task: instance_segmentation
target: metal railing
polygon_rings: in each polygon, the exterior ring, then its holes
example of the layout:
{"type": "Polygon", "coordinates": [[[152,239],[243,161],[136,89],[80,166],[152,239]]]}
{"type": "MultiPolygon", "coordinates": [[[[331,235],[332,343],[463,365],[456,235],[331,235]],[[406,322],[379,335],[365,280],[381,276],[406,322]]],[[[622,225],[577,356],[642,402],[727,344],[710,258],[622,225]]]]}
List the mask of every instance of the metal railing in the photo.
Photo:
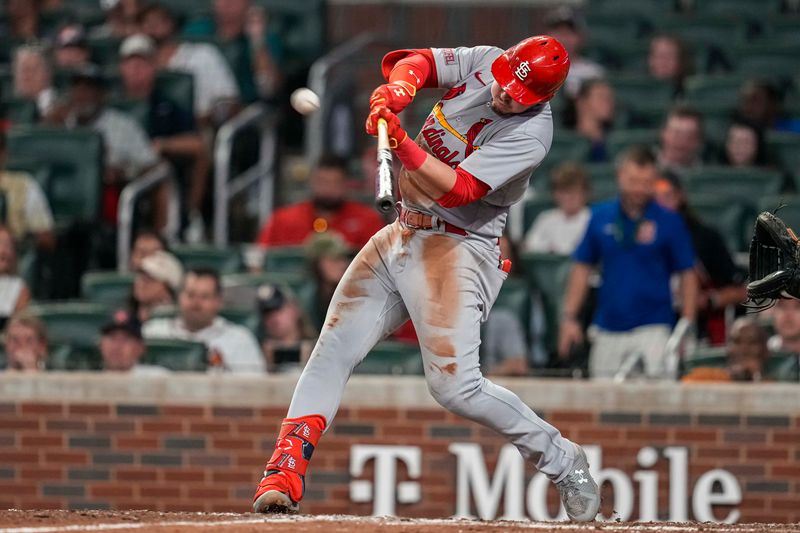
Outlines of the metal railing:
{"type": "Polygon", "coordinates": [[[229,212],[231,199],[254,184],[258,184],[258,205],[259,223],[263,223],[269,216],[273,207],[274,184],[276,177],[277,143],[277,134],[274,116],[264,104],[256,103],[250,105],[228,121],[218,130],[214,147],[214,198],[213,237],[215,246],[222,247],[228,245],[229,212]],[[258,163],[231,179],[231,164],[235,136],[243,130],[257,125],[260,139],[260,151],[258,163]]]}
{"type": "Polygon", "coordinates": [[[169,182],[173,191],[169,194],[167,225],[164,231],[165,235],[174,237],[177,233],[180,220],[180,207],[178,197],[177,183],[170,166],[167,162],[162,161],[154,167],[140,175],[122,189],[118,202],[117,262],[117,268],[119,272],[124,273],[128,271],[134,211],[137,200],[146,192],[165,182],[169,182]]]}
{"type": "Polygon", "coordinates": [[[343,43],[315,61],[310,68],[308,79],[308,87],[320,97],[320,109],[315,113],[310,114],[305,120],[305,152],[307,161],[312,164],[317,161],[324,151],[326,131],[324,121],[331,101],[326,97],[331,69],[360,52],[367,47],[378,42],[390,40],[386,35],[373,32],[365,32],[343,43]]]}

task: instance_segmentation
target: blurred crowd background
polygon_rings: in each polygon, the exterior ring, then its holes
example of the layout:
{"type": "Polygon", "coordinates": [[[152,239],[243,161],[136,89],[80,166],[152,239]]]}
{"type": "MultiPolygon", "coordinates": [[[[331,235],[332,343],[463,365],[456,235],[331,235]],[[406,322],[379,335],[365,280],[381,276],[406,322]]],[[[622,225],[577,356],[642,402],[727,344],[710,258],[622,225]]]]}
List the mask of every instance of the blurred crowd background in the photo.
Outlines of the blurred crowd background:
{"type": "MultiPolygon", "coordinates": [[[[526,200],[513,209],[501,248],[514,265],[484,330],[481,354],[488,375],[627,378],[645,372],[647,350],[679,359],[678,368],[657,377],[690,380],[800,381],[800,302],[786,301],[754,316],[743,305],[749,235],[756,212],[777,209],[790,225],[800,225],[800,2],[789,0],[592,0],[584,3],[488,2],[480,7],[495,18],[513,17],[520,32],[504,42],[484,41],[476,27],[465,25],[459,40],[410,42],[407,35],[372,32],[369,8],[399,14],[398,27],[409,28],[413,6],[367,3],[360,19],[346,18],[323,0],[1,0],[0,17],[0,318],[4,329],[0,364],[10,370],[297,372],[308,357],[336,284],[359,248],[388,221],[372,207],[375,148],[361,128],[371,90],[379,83],[379,57],[391,48],[490,44],[505,48],[533,32],[556,36],[569,50],[573,66],[564,88],[552,102],[555,130],[551,152],[535,172],[526,200]],[[600,373],[590,362],[593,322],[612,282],[625,285],[625,263],[612,278],[607,256],[593,262],[580,311],[565,317],[564,300],[576,262],[572,254],[585,241],[594,205],[638,195],[680,215],[686,227],[697,283],[687,328],[669,339],[644,335],[623,362],[600,373]],[[288,107],[289,93],[306,84],[321,94],[322,109],[303,118],[288,107]],[[627,179],[618,158],[655,171],[644,184],[627,179]],[[580,327],[580,335],[564,335],[565,319],[580,327]],[[356,26],[360,33],[341,35],[356,26]]],[[[408,323],[371,353],[356,373],[423,373],[413,327],[408,323]]],[[[442,92],[422,91],[402,118],[409,131],[417,130],[442,92]]],[[[637,326],[648,325],[651,309],[635,289],[648,282],[637,279],[625,296],[640,303],[637,326]]],[[[675,279],[653,278],[672,287],[676,323],[686,296],[675,279]]],[[[455,2],[430,2],[456,21],[468,8],[455,2]]]]}

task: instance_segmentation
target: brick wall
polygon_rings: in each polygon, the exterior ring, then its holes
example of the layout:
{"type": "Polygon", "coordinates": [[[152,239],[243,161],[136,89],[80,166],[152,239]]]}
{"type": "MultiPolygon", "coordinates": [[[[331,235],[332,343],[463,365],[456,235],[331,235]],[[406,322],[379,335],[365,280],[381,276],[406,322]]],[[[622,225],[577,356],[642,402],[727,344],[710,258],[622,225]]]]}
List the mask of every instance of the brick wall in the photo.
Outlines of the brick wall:
{"type": "MultiPolygon", "coordinates": [[[[0,398],[0,508],[92,508],[212,511],[247,511],[265,459],[269,456],[286,403],[254,407],[181,404],[180,400],[150,403],[143,400],[135,403],[36,400],[0,398]]],[[[603,446],[603,467],[621,468],[630,476],[637,469],[636,454],[643,447],[687,446],[689,453],[689,488],[704,471],[720,467],[735,475],[742,489],[741,521],[800,522],[800,414],[735,414],[724,408],[720,412],[654,411],[644,404],[641,410],[605,410],[600,401],[597,410],[547,408],[542,414],[568,437],[582,443],[603,446]]],[[[397,513],[403,516],[442,517],[455,511],[456,458],[447,450],[451,442],[474,442],[482,445],[490,474],[503,441],[487,430],[434,407],[371,408],[356,406],[343,408],[315,454],[308,479],[304,512],[370,514],[371,503],[349,503],[349,452],[352,444],[418,445],[422,451],[422,504],[397,505],[397,513]]],[[[659,471],[659,510],[667,513],[668,463],[663,457],[650,470],[659,471]]],[[[610,514],[614,498],[606,493],[604,514],[610,514]]],[[[361,479],[371,479],[373,472],[370,462],[361,479]]],[[[400,481],[408,474],[401,468],[398,473],[400,481]]],[[[718,517],[728,512],[719,508],[718,517]]]]}

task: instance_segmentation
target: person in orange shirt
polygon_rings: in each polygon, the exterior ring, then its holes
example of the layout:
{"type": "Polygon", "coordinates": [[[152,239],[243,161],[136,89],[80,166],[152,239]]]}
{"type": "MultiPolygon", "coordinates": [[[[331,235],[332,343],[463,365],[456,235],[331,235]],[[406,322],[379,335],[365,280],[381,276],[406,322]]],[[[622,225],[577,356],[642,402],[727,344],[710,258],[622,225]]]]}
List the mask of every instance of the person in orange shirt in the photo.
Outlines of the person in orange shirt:
{"type": "Polygon", "coordinates": [[[312,233],[324,233],[328,231],[334,231],[341,235],[348,245],[356,249],[363,247],[375,233],[384,226],[385,222],[377,212],[370,207],[346,198],[347,165],[343,159],[333,156],[323,156],[312,173],[309,183],[311,198],[307,201],[284,207],[275,211],[259,233],[256,243],[262,247],[298,245],[302,245],[312,233]]]}

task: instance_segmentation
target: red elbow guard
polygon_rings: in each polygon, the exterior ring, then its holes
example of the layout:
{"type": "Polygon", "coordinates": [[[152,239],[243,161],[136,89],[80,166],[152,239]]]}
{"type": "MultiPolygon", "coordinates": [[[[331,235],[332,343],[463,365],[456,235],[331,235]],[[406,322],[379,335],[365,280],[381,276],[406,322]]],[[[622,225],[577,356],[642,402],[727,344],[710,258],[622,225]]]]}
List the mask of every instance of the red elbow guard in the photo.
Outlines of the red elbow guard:
{"type": "Polygon", "coordinates": [[[435,200],[441,206],[447,208],[457,207],[471,203],[483,197],[489,192],[490,188],[488,185],[458,166],[456,169],[456,180],[451,190],[435,200]]]}
{"type": "Polygon", "coordinates": [[[418,89],[424,87],[429,88],[438,86],[437,74],[433,54],[430,49],[418,49],[416,50],[396,50],[385,55],[381,66],[384,77],[390,82],[404,81],[409,83],[418,89]]]}

